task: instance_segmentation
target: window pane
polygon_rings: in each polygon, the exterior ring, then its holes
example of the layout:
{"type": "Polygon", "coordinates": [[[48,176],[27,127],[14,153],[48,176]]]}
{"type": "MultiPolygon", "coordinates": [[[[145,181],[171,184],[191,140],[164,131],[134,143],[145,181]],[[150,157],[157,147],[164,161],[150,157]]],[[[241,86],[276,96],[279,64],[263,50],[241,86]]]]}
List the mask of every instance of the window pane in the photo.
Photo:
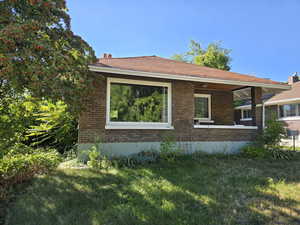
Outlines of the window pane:
{"type": "Polygon", "coordinates": [[[244,119],[249,118],[253,117],[252,116],[251,113],[252,115],[251,110],[243,110],[243,117],[244,119]]]}
{"type": "Polygon", "coordinates": [[[284,105],[285,116],[288,117],[292,116],[296,116],[296,104],[286,104],[288,105],[284,105]]]}
{"type": "Polygon", "coordinates": [[[208,103],[208,98],[204,97],[196,97],[194,98],[195,100],[195,118],[209,118],[208,103]]]}
{"type": "Polygon", "coordinates": [[[279,115],[280,117],[284,117],[284,107],[285,106],[281,105],[279,107],[279,115]]]}
{"type": "Polygon", "coordinates": [[[300,104],[298,104],[298,115],[296,116],[300,116],[300,104]]]}
{"type": "Polygon", "coordinates": [[[149,86],[143,85],[129,84],[111,83],[110,111],[110,121],[127,122],[168,122],[168,87],[163,87],[149,86]]]}

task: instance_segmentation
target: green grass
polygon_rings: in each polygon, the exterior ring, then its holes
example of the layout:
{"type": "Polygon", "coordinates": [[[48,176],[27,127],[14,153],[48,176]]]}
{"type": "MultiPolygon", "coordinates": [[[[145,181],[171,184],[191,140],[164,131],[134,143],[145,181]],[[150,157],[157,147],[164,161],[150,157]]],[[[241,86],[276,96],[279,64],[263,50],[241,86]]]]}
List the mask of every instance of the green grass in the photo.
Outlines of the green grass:
{"type": "Polygon", "coordinates": [[[14,202],[10,204],[6,221],[7,225],[93,225],[142,225],[146,224],[153,225],[198,225],[247,224],[251,225],[260,224],[300,224],[300,158],[291,161],[253,160],[230,156],[204,156],[198,159],[194,159],[190,157],[171,163],[163,162],[131,169],[114,169],[99,172],[86,169],[77,169],[60,168],[53,174],[35,178],[31,185],[27,185],[26,192],[18,196],[14,202]]]}

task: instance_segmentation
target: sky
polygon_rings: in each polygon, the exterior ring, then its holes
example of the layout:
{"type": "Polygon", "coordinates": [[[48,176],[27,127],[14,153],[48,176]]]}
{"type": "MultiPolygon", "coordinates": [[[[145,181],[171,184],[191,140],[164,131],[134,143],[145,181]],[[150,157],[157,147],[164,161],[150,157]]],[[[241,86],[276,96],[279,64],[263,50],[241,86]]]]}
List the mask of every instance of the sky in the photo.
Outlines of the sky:
{"type": "Polygon", "coordinates": [[[294,72],[300,72],[300,0],[205,0],[150,0],[136,0],[67,0],[67,5],[72,21],[72,30],[90,44],[96,52],[97,57],[101,57],[105,53],[111,53],[113,57],[121,57],[155,55],[168,58],[177,53],[182,53],[188,50],[190,40],[194,40],[205,46],[212,42],[221,41],[223,47],[231,50],[231,71],[254,75],[279,81],[284,81],[294,72]]]}

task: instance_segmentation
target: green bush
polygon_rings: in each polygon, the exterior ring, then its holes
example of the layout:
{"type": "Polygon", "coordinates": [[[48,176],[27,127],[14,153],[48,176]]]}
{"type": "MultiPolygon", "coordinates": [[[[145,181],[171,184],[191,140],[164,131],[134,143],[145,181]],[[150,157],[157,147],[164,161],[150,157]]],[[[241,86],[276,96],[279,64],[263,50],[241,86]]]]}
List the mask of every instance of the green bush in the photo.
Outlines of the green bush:
{"type": "Polygon", "coordinates": [[[286,135],[286,131],[285,131],[283,123],[277,120],[276,117],[272,116],[272,118],[266,122],[266,126],[263,131],[261,135],[258,138],[258,143],[262,144],[265,147],[269,149],[275,149],[280,145],[281,139],[285,137],[286,135]]]}
{"type": "Polygon", "coordinates": [[[34,175],[47,173],[51,171],[57,167],[61,160],[60,155],[54,150],[34,149],[26,148],[22,151],[20,146],[14,146],[7,154],[0,159],[0,183],[1,191],[0,199],[5,199],[7,192],[9,188],[16,184],[21,183],[32,178],[34,175]]]}
{"type": "Polygon", "coordinates": [[[177,146],[175,140],[176,139],[172,136],[165,136],[163,139],[163,140],[160,145],[160,158],[162,159],[170,162],[175,161],[175,160],[180,154],[180,150],[177,146]]]}
{"type": "Polygon", "coordinates": [[[250,146],[245,146],[245,147],[241,149],[241,153],[244,157],[255,158],[263,158],[268,156],[270,152],[267,149],[260,145],[248,145],[250,146]]]}
{"type": "Polygon", "coordinates": [[[266,126],[262,132],[262,133],[258,135],[253,145],[247,146],[243,148],[241,152],[243,156],[249,157],[252,158],[260,158],[269,157],[275,159],[289,159],[292,157],[292,153],[282,149],[280,145],[281,139],[285,137],[286,136],[286,132],[283,125],[284,124],[279,121],[278,121],[274,115],[272,115],[271,119],[266,122],[266,126]]]}
{"type": "Polygon", "coordinates": [[[11,96],[7,96],[1,99],[0,100],[0,147],[2,150],[7,148],[17,142],[26,141],[26,132],[30,126],[34,124],[34,114],[37,110],[37,106],[30,97],[25,95],[17,96],[12,94],[11,96]]]}
{"type": "Polygon", "coordinates": [[[67,105],[60,101],[55,103],[48,101],[39,102],[38,112],[34,114],[35,116],[35,125],[32,125],[30,129],[27,130],[27,136],[30,140],[32,146],[43,147],[48,147],[57,149],[60,153],[64,153],[71,150],[77,142],[78,136],[77,124],[77,120],[68,110],[67,105]]]}
{"type": "Polygon", "coordinates": [[[12,155],[23,154],[29,154],[34,153],[35,149],[32,148],[24,144],[20,143],[17,143],[9,148],[7,148],[2,150],[1,148],[0,158],[14,156],[12,155]]]}
{"type": "Polygon", "coordinates": [[[92,146],[88,156],[89,156],[89,161],[87,163],[88,166],[94,169],[103,169],[105,163],[102,161],[106,161],[106,158],[100,154],[102,153],[95,147],[97,146],[92,146]]]}
{"type": "Polygon", "coordinates": [[[134,168],[139,165],[147,164],[157,162],[158,158],[159,158],[159,154],[157,151],[153,150],[148,150],[150,151],[144,151],[134,154],[129,155],[131,156],[122,156],[114,157],[110,158],[111,166],[119,168],[125,167],[128,168],[134,168]]]}

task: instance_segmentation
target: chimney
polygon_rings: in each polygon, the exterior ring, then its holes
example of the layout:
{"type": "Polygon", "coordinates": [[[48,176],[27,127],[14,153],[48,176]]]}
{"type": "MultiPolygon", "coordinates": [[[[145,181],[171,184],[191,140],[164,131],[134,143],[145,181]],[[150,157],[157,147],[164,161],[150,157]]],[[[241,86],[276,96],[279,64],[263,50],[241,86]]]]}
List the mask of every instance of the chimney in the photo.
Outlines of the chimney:
{"type": "Polygon", "coordinates": [[[296,71],[293,75],[288,77],[288,84],[291,85],[299,81],[298,71],[297,73],[296,71]]]}

